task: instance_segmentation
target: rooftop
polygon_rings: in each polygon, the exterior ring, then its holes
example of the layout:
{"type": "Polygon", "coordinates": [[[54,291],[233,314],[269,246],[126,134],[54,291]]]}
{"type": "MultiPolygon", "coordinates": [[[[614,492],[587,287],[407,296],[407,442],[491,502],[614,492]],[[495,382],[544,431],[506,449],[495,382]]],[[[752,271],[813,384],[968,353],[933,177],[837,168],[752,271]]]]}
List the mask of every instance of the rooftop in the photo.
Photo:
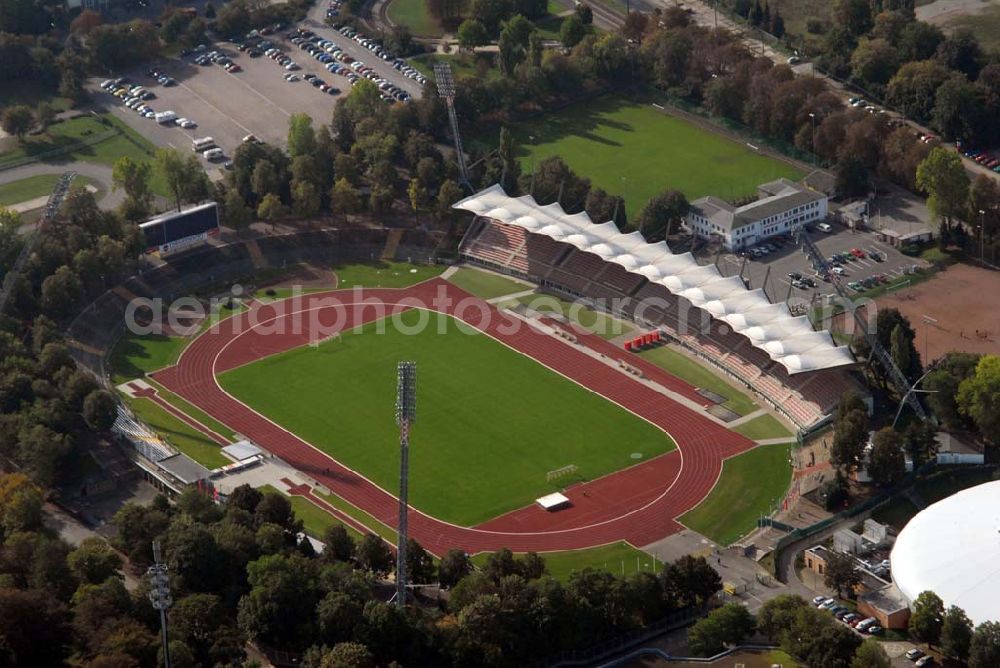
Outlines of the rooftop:
{"type": "Polygon", "coordinates": [[[758,222],[772,216],[781,214],[791,209],[825,199],[827,195],[783,178],[757,186],[761,197],[756,201],[737,207],[716,197],[710,196],[701,198],[691,203],[691,209],[704,218],[728,231],[758,222]]]}
{"type": "Polygon", "coordinates": [[[862,594],[859,598],[867,603],[873,608],[888,615],[908,608],[908,603],[899,590],[895,585],[891,584],[862,594]]]}

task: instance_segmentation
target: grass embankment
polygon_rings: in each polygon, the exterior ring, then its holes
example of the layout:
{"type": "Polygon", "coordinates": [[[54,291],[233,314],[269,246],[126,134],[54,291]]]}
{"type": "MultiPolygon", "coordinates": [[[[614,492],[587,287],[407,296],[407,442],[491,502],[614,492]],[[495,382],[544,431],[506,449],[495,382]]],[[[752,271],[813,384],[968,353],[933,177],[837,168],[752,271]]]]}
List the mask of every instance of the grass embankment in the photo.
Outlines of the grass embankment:
{"type": "Polygon", "coordinates": [[[759,517],[767,514],[786,492],[791,479],[790,444],[760,446],[725,461],[721,476],[710,494],[695,508],[679,518],[683,524],[724,546],[732,543],[753,529],[759,517]]]}
{"type": "Polygon", "coordinates": [[[485,300],[521,292],[532,289],[532,285],[524,283],[496,274],[469,267],[462,267],[448,278],[449,282],[471,294],[485,300]]]}
{"type": "Polygon", "coordinates": [[[722,406],[740,415],[746,415],[757,409],[757,405],[750,396],[738,390],[723,379],[691,358],[667,346],[663,346],[638,353],[642,357],[695,387],[707,390],[726,398],[722,406]]]}

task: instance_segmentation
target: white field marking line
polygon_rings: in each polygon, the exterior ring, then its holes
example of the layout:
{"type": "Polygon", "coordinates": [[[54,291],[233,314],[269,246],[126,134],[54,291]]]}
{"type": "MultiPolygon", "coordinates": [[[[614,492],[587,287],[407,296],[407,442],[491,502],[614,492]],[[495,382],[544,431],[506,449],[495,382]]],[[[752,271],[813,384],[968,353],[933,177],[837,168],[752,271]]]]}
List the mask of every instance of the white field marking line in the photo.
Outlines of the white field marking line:
{"type": "Polygon", "coordinates": [[[219,114],[244,130],[248,133],[253,133],[250,129],[227,114],[184,83],[178,83],[179,86],[189,91],[194,96],[208,106],[215,110],[219,114]]]}
{"type": "MultiPolygon", "coordinates": [[[[645,421],[666,434],[675,444],[681,458],[681,465],[673,481],[661,494],[644,505],[614,518],[588,525],[560,530],[533,532],[504,532],[463,526],[433,517],[414,507],[413,511],[435,522],[462,530],[491,535],[529,536],[550,535],[583,531],[621,520],[650,507],[665,497],[680,479],[684,466],[683,449],[677,440],[665,429],[653,423],[624,406],[596,391],[590,389],[575,380],[501,341],[470,323],[462,320],[467,326],[477,330],[504,346],[544,367],[586,390],[598,395],[636,417],[645,421]]],[[[310,447],[370,484],[390,497],[399,501],[397,497],[355,470],[345,465],[314,445],[268,418],[224,390],[219,382],[215,369],[219,357],[234,342],[253,329],[252,327],[229,340],[215,355],[212,366],[212,378],[219,391],[276,428],[310,447]]],[[[284,317],[326,308],[335,308],[329,305],[283,314],[256,324],[254,327],[272,322],[280,317],[284,317]]],[[[418,309],[442,314],[456,320],[461,320],[454,316],[430,309],[418,309]]],[[[338,304],[338,306],[356,306],[358,302],[338,304]]],[[[398,302],[391,303],[383,302],[385,306],[399,306],[398,302]]],[[[595,479],[593,482],[616,473],[615,471],[595,479]]],[[[667,452],[657,457],[661,457],[671,454],[667,452]]],[[[404,304],[414,309],[419,308],[404,304]]]]}

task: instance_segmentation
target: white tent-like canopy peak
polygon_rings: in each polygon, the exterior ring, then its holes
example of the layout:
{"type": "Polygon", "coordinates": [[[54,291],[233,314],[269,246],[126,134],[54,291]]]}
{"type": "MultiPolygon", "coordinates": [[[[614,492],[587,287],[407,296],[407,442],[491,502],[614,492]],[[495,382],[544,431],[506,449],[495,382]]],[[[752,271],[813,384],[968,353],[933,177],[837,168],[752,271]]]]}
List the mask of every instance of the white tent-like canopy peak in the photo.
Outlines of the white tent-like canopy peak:
{"type": "Polygon", "coordinates": [[[595,224],[586,213],[566,214],[558,203],[540,205],[529,195],[515,198],[507,195],[499,185],[494,185],[455,203],[453,207],[571,245],[580,250],[621,266],[630,273],[642,276],[708,312],[712,317],[724,322],[784,367],[789,374],[826,369],[854,364],[855,360],[847,346],[838,346],[827,331],[815,331],[806,316],[792,316],[784,303],[771,303],[763,291],[747,289],[739,277],[723,277],[714,265],[700,265],[690,253],[673,254],[665,242],[647,243],[638,232],[622,234],[612,221],[595,224]]]}

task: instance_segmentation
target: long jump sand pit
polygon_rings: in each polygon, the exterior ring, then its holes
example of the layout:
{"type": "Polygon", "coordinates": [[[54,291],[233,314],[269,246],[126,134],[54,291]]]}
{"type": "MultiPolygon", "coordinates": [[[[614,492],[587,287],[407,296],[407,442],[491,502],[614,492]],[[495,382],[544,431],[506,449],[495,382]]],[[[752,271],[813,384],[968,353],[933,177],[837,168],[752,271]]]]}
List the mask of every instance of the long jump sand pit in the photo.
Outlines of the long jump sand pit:
{"type": "Polygon", "coordinates": [[[877,299],[878,308],[896,308],[908,318],[916,332],[916,346],[925,362],[936,359],[945,353],[954,350],[967,352],[1000,354],[1000,310],[997,305],[1000,294],[1000,273],[964,264],[955,264],[928,280],[877,299]]]}

